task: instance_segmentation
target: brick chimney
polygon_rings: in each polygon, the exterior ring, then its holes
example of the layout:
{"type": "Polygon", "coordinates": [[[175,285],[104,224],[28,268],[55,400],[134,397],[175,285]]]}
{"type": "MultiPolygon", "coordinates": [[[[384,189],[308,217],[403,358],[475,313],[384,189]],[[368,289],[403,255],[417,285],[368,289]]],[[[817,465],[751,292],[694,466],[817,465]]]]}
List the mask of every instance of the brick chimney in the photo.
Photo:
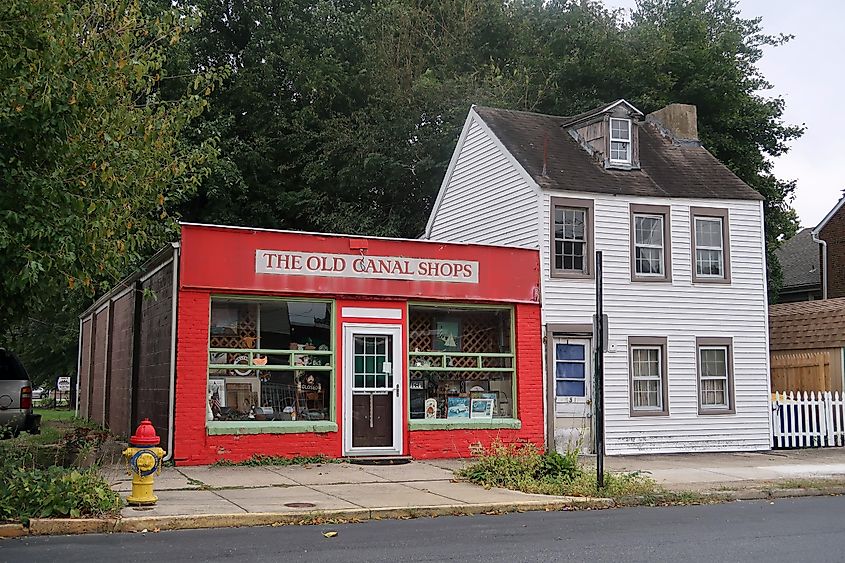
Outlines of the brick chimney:
{"type": "Polygon", "coordinates": [[[697,127],[697,111],[695,105],[674,103],[669,105],[646,116],[646,121],[657,125],[664,133],[669,135],[676,141],[682,143],[700,144],[697,127]]]}

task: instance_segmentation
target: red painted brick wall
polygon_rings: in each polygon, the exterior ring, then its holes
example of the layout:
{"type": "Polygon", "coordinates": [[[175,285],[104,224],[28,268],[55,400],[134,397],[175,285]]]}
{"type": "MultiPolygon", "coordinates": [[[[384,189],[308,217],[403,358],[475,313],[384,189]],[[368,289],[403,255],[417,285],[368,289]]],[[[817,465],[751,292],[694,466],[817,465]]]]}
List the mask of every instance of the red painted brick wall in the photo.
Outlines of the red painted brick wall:
{"type": "Polygon", "coordinates": [[[175,462],[181,465],[208,464],[222,458],[237,461],[247,459],[256,453],[267,455],[292,456],[310,456],[320,454],[338,458],[341,454],[340,432],[323,433],[238,435],[207,436],[206,429],[207,358],[210,294],[206,292],[181,290],[178,305],[176,403],[174,444],[175,462]]]}
{"type": "Polygon", "coordinates": [[[845,297],[845,206],[843,206],[828,222],[820,232],[819,237],[827,243],[828,255],[828,298],[845,297]]]}
{"type": "Polygon", "coordinates": [[[410,455],[415,458],[446,458],[469,457],[471,446],[480,444],[487,447],[496,440],[506,443],[521,442],[532,442],[542,449],[544,444],[544,414],[542,352],[542,343],[540,309],[539,305],[515,305],[515,324],[517,363],[517,415],[523,426],[518,430],[499,429],[495,430],[419,430],[410,432],[410,455]]]}
{"type": "MultiPolygon", "coordinates": [[[[342,454],[342,402],[341,345],[338,337],[336,404],[335,420],[338,424],[338,432],[320,433],[207,436],[206,431],[207,356],[210,294],[204,291],[180,290],[178,306],[176,405],[174,446],[176,464],[190,465],[211,463],[219,459],[244,460],[256,454],[287,456],[322,454],[339,458],[342,454]]],[[[406,432],[406,453],[416,458],[466,457],[470,455],[470,446],[479,443],[487,447],[497,439],[505,443],[531,442],[542,448],[544,441],[544,414],[540,306],[527,304],[515,306],[515,325],[517,360],[517,411],[523,427],[518,430],[439,430],[406,432]]],[[[343,305],[362,305],[358,302],[337,300],[334,315],[339,320],[339,312],[343,305]]],[[[403,384],[407,390],[407,366],[404,371],[403,384]]],[[[407,332],[406,319],[400,322],[407,332]]],[[[407,411],[407,394],[403,410],[407,411]]]]}

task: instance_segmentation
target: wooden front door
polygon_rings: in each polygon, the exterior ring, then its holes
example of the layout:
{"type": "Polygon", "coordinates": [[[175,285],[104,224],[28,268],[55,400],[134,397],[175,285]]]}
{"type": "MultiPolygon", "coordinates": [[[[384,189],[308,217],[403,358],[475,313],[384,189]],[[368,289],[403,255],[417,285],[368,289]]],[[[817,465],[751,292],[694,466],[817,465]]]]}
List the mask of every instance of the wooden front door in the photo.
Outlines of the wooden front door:
{"type": "Polygon", "coordinates": [[[401,327],[390,325],[344,325],[344,361],[345,413],[346,427],[344,444],[346,455],[396,455],[401,453],[401,364],[401,327]]]}

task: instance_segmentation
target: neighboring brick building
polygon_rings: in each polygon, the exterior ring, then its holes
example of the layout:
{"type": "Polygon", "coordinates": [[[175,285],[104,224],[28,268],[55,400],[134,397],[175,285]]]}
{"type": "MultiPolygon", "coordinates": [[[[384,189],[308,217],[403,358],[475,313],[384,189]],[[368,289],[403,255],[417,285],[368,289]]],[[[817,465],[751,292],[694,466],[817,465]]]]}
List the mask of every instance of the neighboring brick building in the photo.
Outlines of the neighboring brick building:
{"type": "Polygon", "coordinates": [[[822,268],[823,276],[827,274],[827,298],[845,297],[845,198],[844,196],[814,230],[818,238],[824,241],[827,247],[827,268],[822,268]]]}
{"type": "Polygon", "coordinates": [[[845,297],[845,198],[844,196],[815,228],[805,228],[783,244],[776,252],[783,275],[782,286],[778,298],[778,303],[786,303],[831,298],[845,297]]]}

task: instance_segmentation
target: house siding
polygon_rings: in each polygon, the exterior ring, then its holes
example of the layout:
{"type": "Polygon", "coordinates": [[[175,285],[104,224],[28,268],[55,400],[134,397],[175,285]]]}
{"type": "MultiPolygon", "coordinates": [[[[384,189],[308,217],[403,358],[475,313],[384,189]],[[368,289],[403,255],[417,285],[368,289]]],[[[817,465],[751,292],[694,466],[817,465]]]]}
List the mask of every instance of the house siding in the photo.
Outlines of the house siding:
{"type": "MultiPolygon", "coordinates": [[[[543,193],[542,219],[544,241],[549,239],[550,197],[559,196],[593,199],[595,208],[595,249],[603,251],[604,309],[609,319],[609,351],[605,356],[606,452],[613,454],[741,450],[764,450],[770,447],[767,309],[763,241],[762,204],[757,201],[736,201],[692,199],[666,199],[556,191],[543,193]],[[672,283],[631,282],[629,203],[661,205],[671,204],[672,283]],[[669,417],[630,417],[627,337],[631,336],[667,337],[669,417]],[[691,268],[690,207],[720,207],[729,209],[731,284],[693,284],[691,268]],[[729,337],[733,339],[736,414],[698,415],[695,337],[729,337]]],[[[550,250],[548,244],[542,244],[543,324],[590,323],[595,309],[595,281],[550,278],[550,250]]]]}
{"type": "Polygon", "coordinates": [[[502,150],[478,117],[472,113],[465,127],[465,137],[451,174],[447,174],[438,206],[427,237],[436,240],[505,245],[532,248],[538,248],[538,194],[502,150]]]}

